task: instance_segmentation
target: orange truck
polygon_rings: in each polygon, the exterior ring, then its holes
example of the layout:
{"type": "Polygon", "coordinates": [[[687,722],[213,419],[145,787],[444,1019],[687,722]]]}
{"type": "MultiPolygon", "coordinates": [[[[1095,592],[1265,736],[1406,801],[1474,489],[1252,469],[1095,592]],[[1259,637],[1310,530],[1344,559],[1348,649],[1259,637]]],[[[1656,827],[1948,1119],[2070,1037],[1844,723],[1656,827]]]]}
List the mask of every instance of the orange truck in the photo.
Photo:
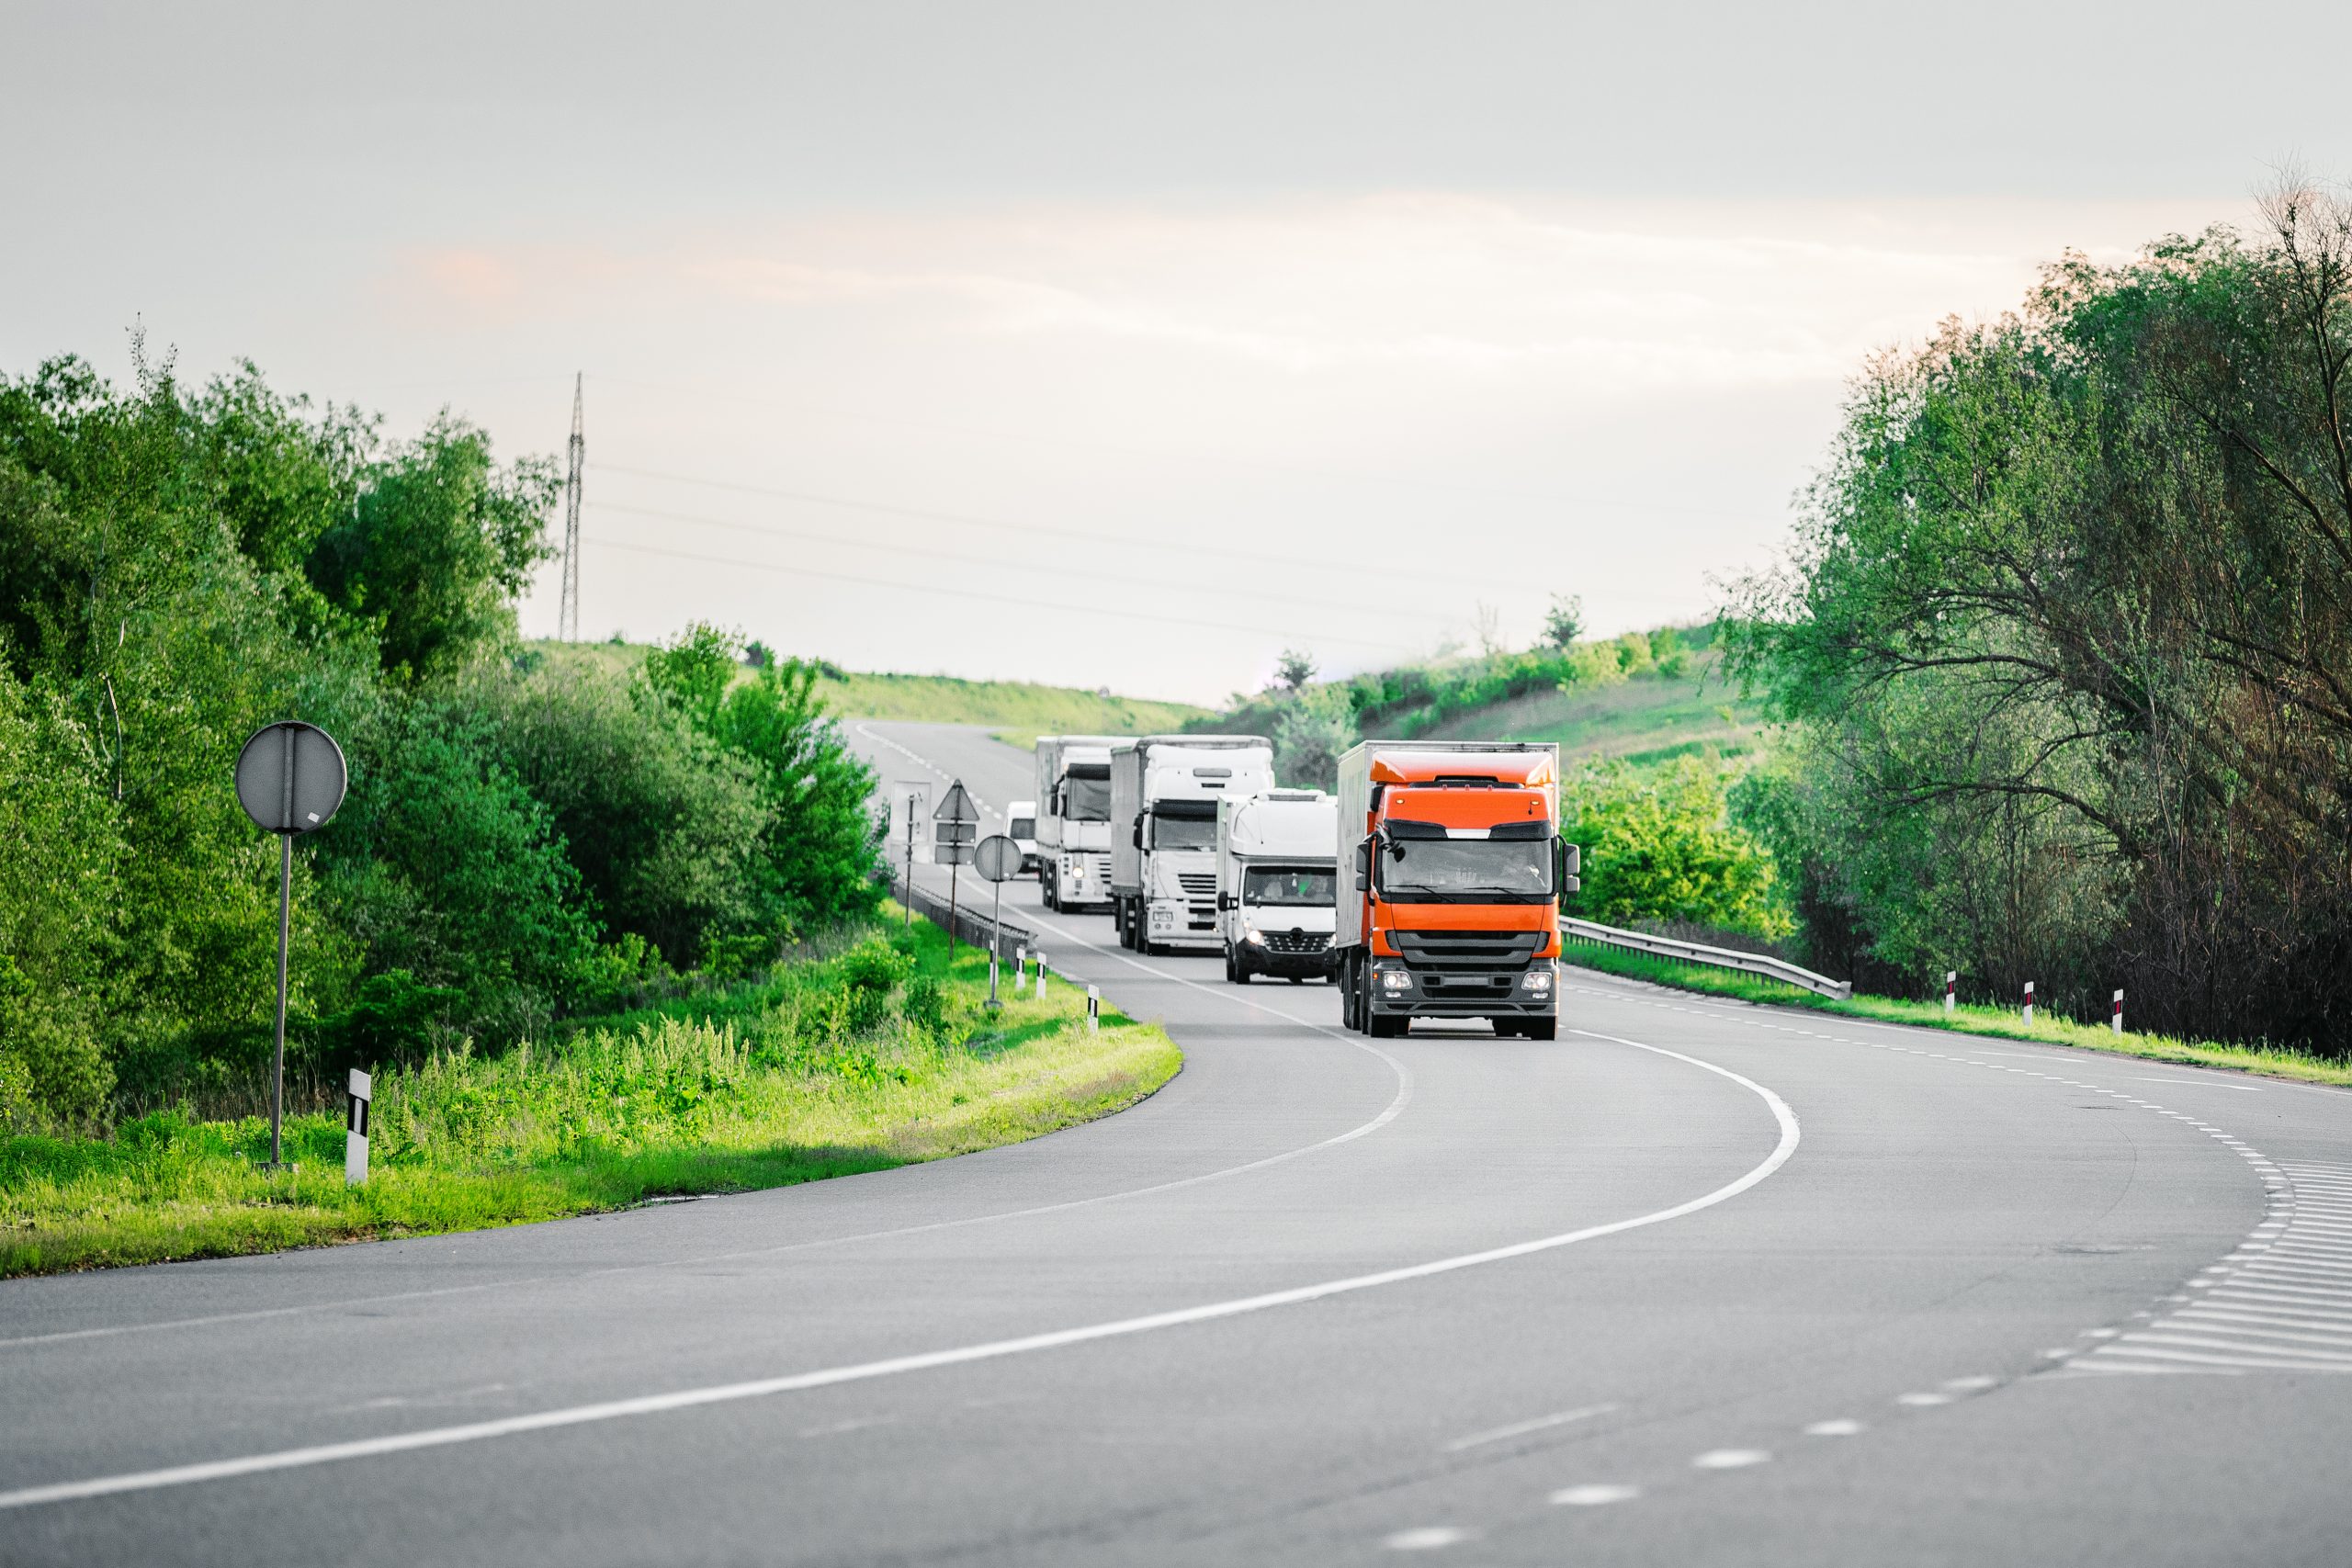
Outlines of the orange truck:
{"type": "Polygon", "coordinates": [[[1559,836],[1557,746],[1532,742],[1366,741],[1347,751],[1339,764],[1339,863],[1352,868],[1352,893],[1343,884],[1336,912],[1335,963],[1347,1027],[1375,1036],[1402,1035],[1415,1019],[1487,1019],[1498,1034],[1552,1040],[1557,1026],[1558,906],[1563,895],[1576,889],[1580,855],[1559,836]]]}

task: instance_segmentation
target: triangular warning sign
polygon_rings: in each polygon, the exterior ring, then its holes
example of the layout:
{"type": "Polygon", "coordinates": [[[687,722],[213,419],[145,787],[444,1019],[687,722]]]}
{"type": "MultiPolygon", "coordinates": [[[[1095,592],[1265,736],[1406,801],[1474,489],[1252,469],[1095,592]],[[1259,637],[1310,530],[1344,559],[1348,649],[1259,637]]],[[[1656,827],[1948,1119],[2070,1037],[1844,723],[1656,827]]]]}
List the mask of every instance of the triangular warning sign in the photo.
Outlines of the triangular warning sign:
{"type": "Polygon", "coordinates": [[[978,823],[979,815],[965,787],[958,779],[952,783],[934,814],[934,820],[962,823],[978,823]]]}

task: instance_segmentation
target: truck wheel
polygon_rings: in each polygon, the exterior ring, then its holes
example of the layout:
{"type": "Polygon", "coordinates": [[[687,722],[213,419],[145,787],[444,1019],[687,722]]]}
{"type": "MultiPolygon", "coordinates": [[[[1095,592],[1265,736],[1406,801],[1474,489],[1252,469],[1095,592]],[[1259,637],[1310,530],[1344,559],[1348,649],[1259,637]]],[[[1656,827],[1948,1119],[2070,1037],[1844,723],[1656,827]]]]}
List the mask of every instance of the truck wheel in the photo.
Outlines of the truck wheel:
{"type": "Polygon", "coordinates": [[[1369,1034],[1375,1038],[1394,1038],[1403,1036],[1408,1031],[1408,1020],[1403,1016],[1373,1014],[1370,1019],[1369,1034]]]}
{"type": "Polygon", "coordinates": [[[1352,982],[1352,963],[1342,960],[1333,972],[1332,983],[1340,989],[1343,1028],[1352,1032],[1358,1029],[1358,997],[1352,982]]]}

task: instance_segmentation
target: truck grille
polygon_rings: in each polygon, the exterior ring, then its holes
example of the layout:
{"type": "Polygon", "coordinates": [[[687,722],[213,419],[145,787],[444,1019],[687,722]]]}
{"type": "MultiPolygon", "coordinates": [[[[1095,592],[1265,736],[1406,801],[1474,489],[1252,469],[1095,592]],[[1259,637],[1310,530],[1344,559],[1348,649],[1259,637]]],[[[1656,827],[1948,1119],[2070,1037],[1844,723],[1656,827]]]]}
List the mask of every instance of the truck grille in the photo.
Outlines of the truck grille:
{"type": "Polygon", "coordinates": [[[1190,899],[1213,899],[1216,889],[1216,880],[1214,873],[1189,872],[1177,874],[1177,880],[1183,894],[1190,899]]]}
{"type": "Polygon", "coordinates": [[[1392,931],[1392,941],[1411,969],[1441,971],[1466,989],[1489,976],[1505,979],[1506,989],[1510,978],[1524,970],[1544,938],[1542,932],[1512,931],[1392,931]]]}
{"type": "Polygon", "coordinates": [[[1261,934],[1265,945],[1270,952],[1298,954],[1321,953],[1328,949],[1331,940],[1330,932],[1316,932],[1263,931],[1261,934]]]}

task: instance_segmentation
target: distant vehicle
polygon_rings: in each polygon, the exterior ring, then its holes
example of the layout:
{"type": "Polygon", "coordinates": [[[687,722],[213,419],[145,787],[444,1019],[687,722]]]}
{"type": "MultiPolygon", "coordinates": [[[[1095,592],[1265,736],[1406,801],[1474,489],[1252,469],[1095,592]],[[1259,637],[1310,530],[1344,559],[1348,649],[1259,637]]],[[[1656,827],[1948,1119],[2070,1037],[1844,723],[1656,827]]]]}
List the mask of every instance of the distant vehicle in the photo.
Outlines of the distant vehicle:
{"type": "Polygon", "coordinates": [[[1123,738],[1101,736],[1046,736],[1035,744],[1036,803],[1035,829],[1042,900],[1047,909],[1057,911],[1111,905],[1110,749],[1123,738]]]}
{"type": "Polygon", "coordinates": [[[1227,981],[1242,985],[1261,973],[1293,981],[1330,977],[1337,896],[1338,807],[1335,798],[1320,791],[1275,789],[1257,795],[1219,800],[1216,831],[1216,913],[1227,981]]]}
{"type": "Polygon", "coordinates": [[[1037,872],[1040,863],[1038,845],[1036,839],[1036,807],[1035,801],[1017,801],[1009,804],[1006,809],[1006,835],[1012,839],[1022,854],[1020,870],[1024,874],[1037,872]]]}
{"type": "Polygon", "coordinates": [[[1498,1034],[1555,1039],[1557,1022],[1558,902],[1574,886],[1578,856],[1557,833],[1557,747],[1544,742],[1367,742],[1351,749],[1340,760],[1337,850],[1353,886],[1340,897],[1335,935],[1345,1025],[1376,1036],[1402,1035],[1415,1018],[1487,1018],[1498,1034]]]}
{"type": "Polygon", "coordinates": [[[1219,798],[1261,794],[1273,786],[1272,744],[1261,736],[1148,736],[1112,749],[1112,889],[1114,920],[1125,946],[1148,953],[1173,947],[1220,947],[1216,905],[1216,823],[1219,798]]]}

